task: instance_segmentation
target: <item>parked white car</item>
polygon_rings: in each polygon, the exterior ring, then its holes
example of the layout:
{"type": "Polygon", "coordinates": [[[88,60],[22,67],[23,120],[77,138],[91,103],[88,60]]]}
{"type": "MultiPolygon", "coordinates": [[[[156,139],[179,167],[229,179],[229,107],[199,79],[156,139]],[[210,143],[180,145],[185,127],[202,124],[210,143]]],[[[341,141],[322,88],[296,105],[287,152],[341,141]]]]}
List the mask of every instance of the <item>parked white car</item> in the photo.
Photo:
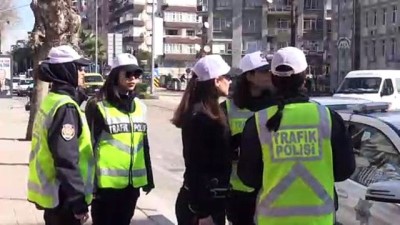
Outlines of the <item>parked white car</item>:
{"type": "MultiPolygon", "coordinates": [[[[400,111],[388,111],[389,107],[388,103],[369,102],[371,103],[352,104],[348,104],[337,111],[343,118],[352,137],[353,144],[356,157],[356,169],[353,175],[348,180],[335,184],[339,200],[339,209],[337,212],[337,222],[344,225],[392,225],[399,224],[400,214],[400,111]]],[[[319,103],[329,107],[341,105],[345,105],[342,98],[336,98],[336,103],[334,100],[326,101],[319,99],[319,103]]]]}
{"type": "Polygon", "coordinates": [[[27,79],[20,79],[18,86],[17,92],[18,96],[24,96],[28,94],[28,90],[29,88],[33,83],[34,82],[33,79],[29,79],[29,78],[27,79]]]}

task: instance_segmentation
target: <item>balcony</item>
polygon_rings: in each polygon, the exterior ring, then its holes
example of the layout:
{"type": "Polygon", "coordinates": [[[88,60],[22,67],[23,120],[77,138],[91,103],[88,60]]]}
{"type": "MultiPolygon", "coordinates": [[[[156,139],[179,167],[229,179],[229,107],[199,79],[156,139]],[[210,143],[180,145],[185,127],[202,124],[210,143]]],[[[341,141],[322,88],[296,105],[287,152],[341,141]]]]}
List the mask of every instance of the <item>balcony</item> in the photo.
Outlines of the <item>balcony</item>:
{"type": "Polygon", "coordinates": [[[266,35],[269,37],[275,37],[279,38],[284,37],[290,37],[290,35],[291,29],[289,28],[271,28],[267,29],[268,34],[266,35]]]}
{"type": "Polygon", "coordinates": [[[124,33],[123,36],[123,42],[126,43],[143,43],[144,41],[144,35],[134,36],[133,36],[132,32],[127,32],[129,33],[124,33]]]}
{"type": "Polygon", "coordinates": [[[164,56],[164,60],[179,61],[195,61],[196,59],[196,54],[185,54],[169,53],[165,53],[164,56]]]}
{"type": "Polygon", "coordinates": [[[209,11],[208,6],[209,5],[197,5],[197,13],[199,16],[203,16],[208,15],[208,9],[209,11]]]}
{"type": "Polygon", "coordinates": [[[269,15],[286,15],[290,14],[291,10],[291,6],[289,5],[270,5],[267,7],[267,11],[269,15]]]}
{"type": "Polygon", "coordinates": [[[113,30],[116,31],[132,26],[132,25],[136,27],[142,27],[146,24],[145,23],[143,20],[135,19],[127,19],[129,20],[125,20],[125,21],[118,24],[114,24],[113,26],[113,30]]]}
{"type": "Polygon", "coordinates": [[[123,13],[128,11],[133,10],[133,13],[137,13],[141,12],[145,9],[146,3],[144,0],[132,0],[122,3],[116,4],[115,11],[113,12],[112,13],[113,16],[119,16],[123,13]]]}
{"type": "Polygon", "coordinates": [[[167,28],[174,28],[178,29],[187,28],[197,29],[199,25],[199,23],[183,22],[169,22],[165,21],[164,23],[164,27],[167,28]]]}
{"type": "Polygon", "coordinates": [[[164,36],[164,43],[169,44],[201,44],[201,38],[194,36],[182,36],[174,35],[164,36]]]}

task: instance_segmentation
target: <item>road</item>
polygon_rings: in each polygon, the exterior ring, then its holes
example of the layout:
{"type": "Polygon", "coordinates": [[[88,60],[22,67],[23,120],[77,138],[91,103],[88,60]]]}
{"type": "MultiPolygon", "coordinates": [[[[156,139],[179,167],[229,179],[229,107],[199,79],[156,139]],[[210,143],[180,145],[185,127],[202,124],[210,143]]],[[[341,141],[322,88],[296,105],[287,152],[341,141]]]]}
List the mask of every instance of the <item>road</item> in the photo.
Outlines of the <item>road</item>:
{"type": "MultiPolygon", "coordinates": [[[[153,170],[156,188],[148,195],[143,194],[139,200],[140,207],[148,217],[158,220],[162,225],[176,224],[175,213],[174,207],[177,194],[182,183],[182,176],[184,169],[182,154],[182,148],[180,130],[174,127],[170,122],[174,110],[178,104],[181,96],[180,92],[160,92],[160,100],[145,100],[148,110],[148,120],[149,138],[153,170]]],[[[14,97],[20,104],[13,106],[21,108],[26,102],[26,98],[22,97],[14,97]]],[[[25,115],[19,116],[24,120],[23,124],[27,121],[28,111],[25,115]]]]}

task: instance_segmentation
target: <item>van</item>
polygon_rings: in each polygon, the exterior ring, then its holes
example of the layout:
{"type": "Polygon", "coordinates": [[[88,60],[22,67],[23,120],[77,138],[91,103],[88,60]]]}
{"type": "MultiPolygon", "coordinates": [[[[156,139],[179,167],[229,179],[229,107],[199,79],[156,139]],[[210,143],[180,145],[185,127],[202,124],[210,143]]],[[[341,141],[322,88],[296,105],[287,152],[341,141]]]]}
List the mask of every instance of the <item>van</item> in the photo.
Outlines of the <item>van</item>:
{"type": "Polygon", "coordinates": [[[335,92],[333,96],[336,97],[347,97],[363,99],[369,100],[375,102],[388,102],[390,105],[390,110],[396,110],[400,109],[400,70],[361,70],[357,71],[352,71],[347,74],[342,82],[338,88],[335,92]]]}

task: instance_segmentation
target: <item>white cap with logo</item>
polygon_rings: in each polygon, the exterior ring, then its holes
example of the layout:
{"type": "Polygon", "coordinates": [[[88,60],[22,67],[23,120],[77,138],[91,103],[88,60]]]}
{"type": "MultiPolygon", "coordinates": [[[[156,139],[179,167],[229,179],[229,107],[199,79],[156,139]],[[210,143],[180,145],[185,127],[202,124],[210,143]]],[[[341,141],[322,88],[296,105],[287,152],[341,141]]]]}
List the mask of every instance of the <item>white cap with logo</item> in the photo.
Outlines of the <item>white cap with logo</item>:
{"type": "Polygon", "coordinates": [[[91,61],[83,57],[69,45],[62,45],[60,46],[54,47],[50,49],[47,59],[42,61],[41,63],[56,64],[68,63],[73,62],[77,64],[85,66],[91,64],[91,61]]]}
{"type": "Polygon", "coordinates": [[[240,64],[240,68],[242,71],[242,73],[246,73],[246,72],[258,69],[264,67],[266,67],[266,69],[269,69],[269,64],[267,60],[267,55],[266,55],[260,51],[258,51],[251,53],[247,54],[241,59],[240,64]]]}
{"type": "Polygon", "coordinates": [[[193,72],[198,76],[198,80],[201,81],[205,81],[217,78],[221,76],[229,74],[231,70],[231,68],[220,55],[206,55],[197,61],[197,62],[192,69],[193,72]]]}
{"type": "Polygon", "coordinates": [[[274,55],[271,64],[271,69],[273,74],[277,76],[284,77],[289,77],[294,74],[298,74],[303,72],[307,69],[308,65],[305,54],[304,53],[301,49],[294,47],[286,47],[279,49],[274,55]],[[282,72],[275,69],[280,66],[287,66],[291,68],[293,70],[289,71],[282,72]]]}
{"type": "Polygon", "coordinates": [[[117,55],[113,60],[112,70],[119,67],[122,67],[127,71],[142,72],[143,70],[139,67],[137,58],[131,54],[129,53],[124,53],[117,55]]]}

